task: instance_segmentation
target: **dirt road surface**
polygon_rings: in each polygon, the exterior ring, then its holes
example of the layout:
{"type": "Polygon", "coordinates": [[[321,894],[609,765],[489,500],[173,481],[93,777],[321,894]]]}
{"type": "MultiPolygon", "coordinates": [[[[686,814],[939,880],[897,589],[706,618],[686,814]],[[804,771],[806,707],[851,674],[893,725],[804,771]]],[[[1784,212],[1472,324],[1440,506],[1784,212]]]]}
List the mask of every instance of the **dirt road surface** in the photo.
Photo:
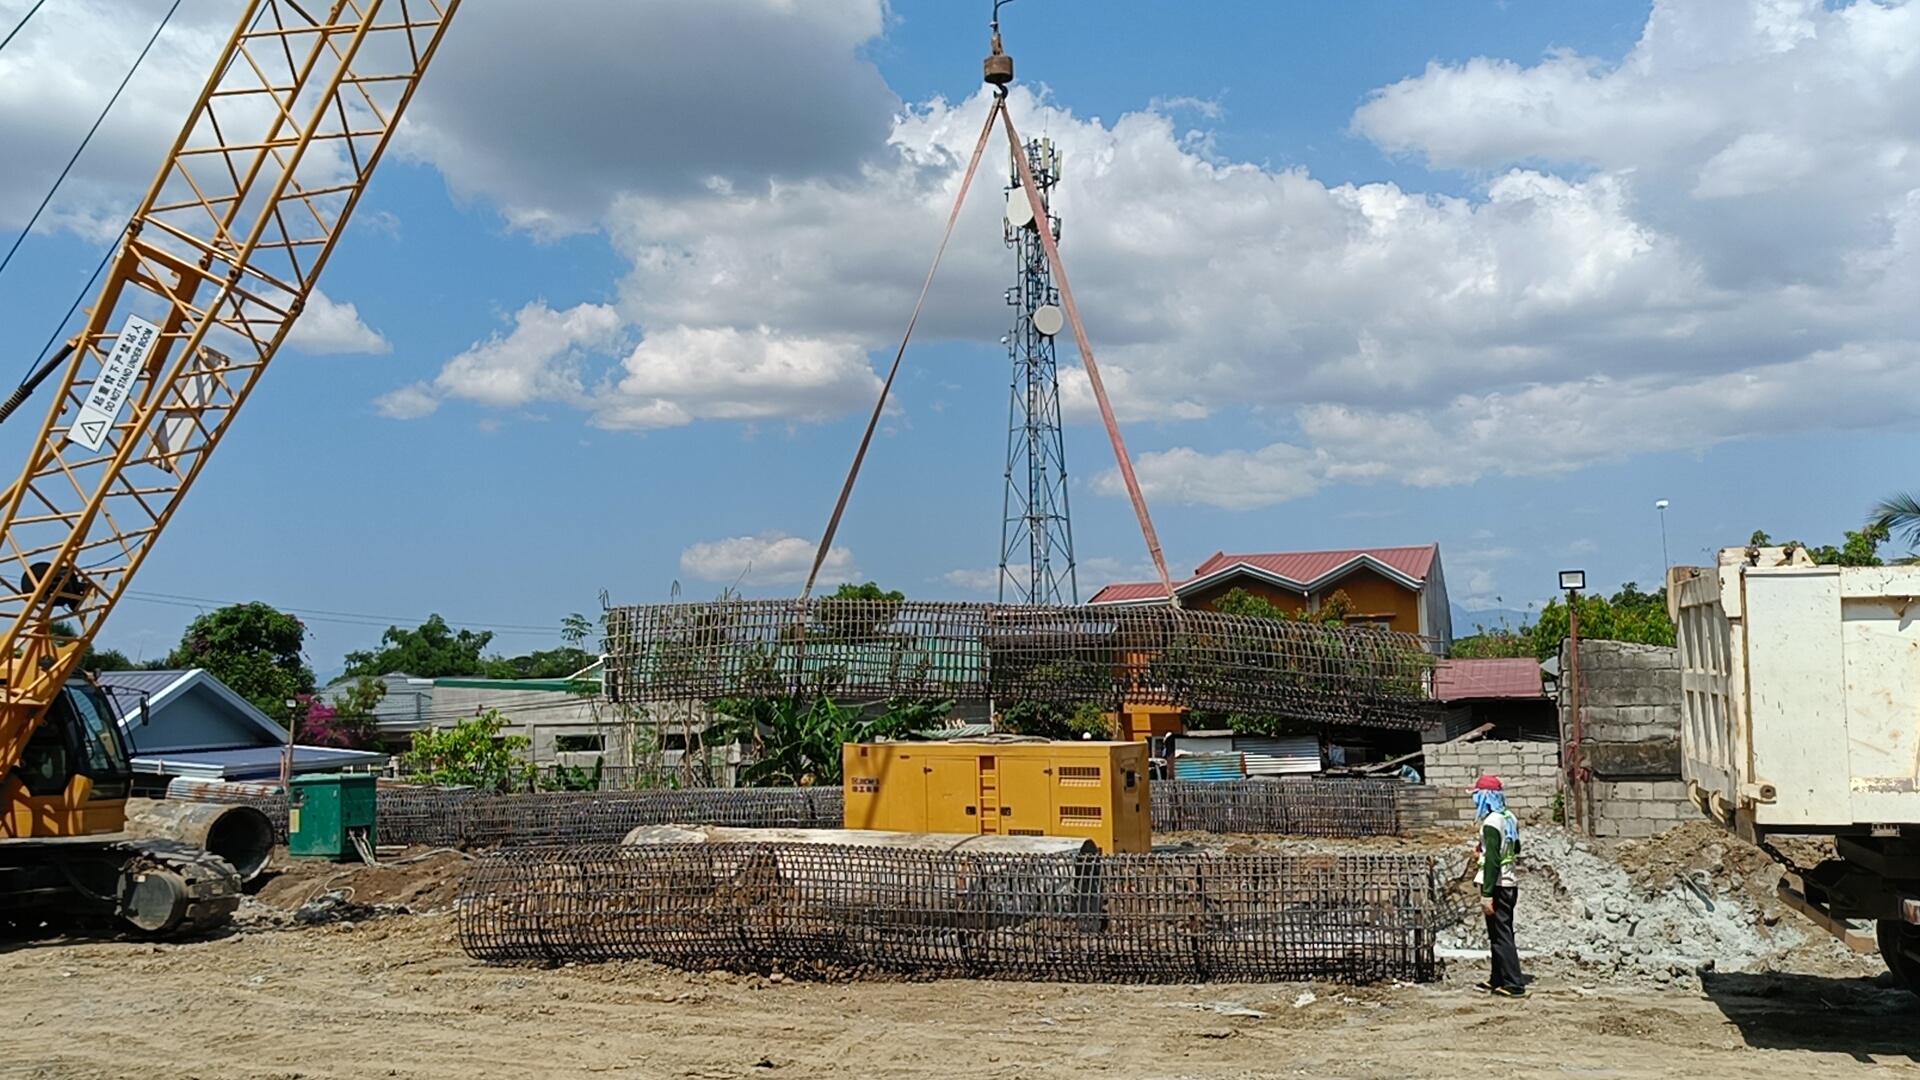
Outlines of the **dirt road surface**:
{"type": "Polygon", "coordinates": [[[1585,983],[1579,969],[1536,965],[1535,994],[1527,1001],[1492,1000],[1465,988],[1479,967],[1458,962],[1444,985],[1348,988],[1325,984],[1114,987],[976,982],[804,983],[623,964],[548,969],[485,967],[460,953],[449,915],[407,915],[320,926],[255,927],[214,940],[165,946],[113,940],[0,945],[0,978],[10,1002],[0,1033],[0,1079],[14,1080],[186,1077],[210,1080],[397,1077],[436,1080],[518,1077],[731,1078],[865,1077],[1150,1078],[1591,1076],[1844,1077],[1920,1071],[1920,1000],[1871,978],[1780,974],[1707,976],[1703,990],[1585,983]]]}

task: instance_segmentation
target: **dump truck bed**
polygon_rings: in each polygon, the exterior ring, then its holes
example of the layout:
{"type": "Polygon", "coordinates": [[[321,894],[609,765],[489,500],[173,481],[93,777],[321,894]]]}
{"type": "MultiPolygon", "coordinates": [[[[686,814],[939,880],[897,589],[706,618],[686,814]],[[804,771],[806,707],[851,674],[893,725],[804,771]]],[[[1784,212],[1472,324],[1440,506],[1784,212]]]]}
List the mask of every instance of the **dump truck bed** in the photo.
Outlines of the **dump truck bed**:
{"type": "Polygon", "coordinates": [[[1724,820],[1776,831],[1835,831],[1920,821],[1920,566],[1846,567],[1811,565],[1802,552],[1779,548],[1731,548],[1713,568],[1675,568],[1668,589],[1682,665],[1684,774],[1698,800],[1724,820]]]}

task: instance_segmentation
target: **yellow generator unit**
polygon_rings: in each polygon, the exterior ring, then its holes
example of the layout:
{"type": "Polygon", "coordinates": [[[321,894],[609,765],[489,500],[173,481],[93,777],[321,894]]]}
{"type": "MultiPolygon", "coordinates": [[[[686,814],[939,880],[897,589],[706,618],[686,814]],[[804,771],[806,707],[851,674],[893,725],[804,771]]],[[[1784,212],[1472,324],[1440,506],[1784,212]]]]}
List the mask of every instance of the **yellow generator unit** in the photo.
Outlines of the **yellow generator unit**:
{"type": "Polygon", "coordinates": [[[1104,852],[1148,852],[1152,846],[1147,747],[1141,743],[1070,741],[1021,743],[933,742],[846,744],[843,749],[846,828],[910,832],[1089,838],[1104,852]]]}

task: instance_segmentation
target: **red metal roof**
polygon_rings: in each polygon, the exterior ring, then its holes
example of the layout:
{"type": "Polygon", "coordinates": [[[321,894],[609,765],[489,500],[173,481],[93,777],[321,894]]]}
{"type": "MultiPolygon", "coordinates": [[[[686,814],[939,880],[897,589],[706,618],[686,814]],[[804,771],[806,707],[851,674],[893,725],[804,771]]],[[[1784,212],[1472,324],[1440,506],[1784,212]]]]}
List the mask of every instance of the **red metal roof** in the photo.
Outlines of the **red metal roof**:
{"type": "Polygon", "coordinates": [[[1434,698],[1443,701],[1528,698],[1545,697],[1540,663],[1530,658],[1502,659],[1441,659],[1436,666],[1434,681],[1434,698]]]}
{"type": "Polygon", "coordinates": [[[1437,545],[1332,550],[1328,551],[1238,554],[1217,553],[1195,570],[1195,577],[1202,577],[1242,564],[1260,569],[1293,582],[1308,583],[1319,579],[1349,563],[1369,557],[1417,581],[1425,581],[1437,551],[1437,545]]]}
{"type": "MultiPolygon", "coordinates": [[[[1195,582],[1242,567],[1257,574],[1274,577],[1303,589],[1318,584],[1331,575],[1341,578],[1346,570],[1373,565],[1423,584],[1428,578],[1438,551],[1437,543],[1423,546],[1331,550],[1327,551],[1237,554],[1217,553],[1201,564],[1189,580],[1176,583],[1176,590],[1183,593],[1195,582]]],[[[1161,601],[1166,596],[1160,583],[1118,583],[1105,586],[1089,602],[1095,604],[1161,601]]]]}

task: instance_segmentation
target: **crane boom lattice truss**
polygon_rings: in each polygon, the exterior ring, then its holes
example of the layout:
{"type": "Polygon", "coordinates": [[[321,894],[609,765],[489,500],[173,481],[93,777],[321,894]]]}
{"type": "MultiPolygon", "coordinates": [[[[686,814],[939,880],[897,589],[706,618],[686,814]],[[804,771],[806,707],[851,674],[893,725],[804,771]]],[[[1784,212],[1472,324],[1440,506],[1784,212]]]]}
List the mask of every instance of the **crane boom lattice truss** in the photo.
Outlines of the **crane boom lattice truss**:
{"type": "Polygon", "coordinates": [[[0,502],[0,654],[16,658],[0,697],[0,760],[13,760],[33,727],[30,719],[58,690],[113,607],[297,318],[461,0],[335,0],[329,3],[251,0],[155,181],[133,217],[22,472],[0,502]],[[71,621],[77,636],[57,641],[51,626],[56,616],[71,621]]]}

